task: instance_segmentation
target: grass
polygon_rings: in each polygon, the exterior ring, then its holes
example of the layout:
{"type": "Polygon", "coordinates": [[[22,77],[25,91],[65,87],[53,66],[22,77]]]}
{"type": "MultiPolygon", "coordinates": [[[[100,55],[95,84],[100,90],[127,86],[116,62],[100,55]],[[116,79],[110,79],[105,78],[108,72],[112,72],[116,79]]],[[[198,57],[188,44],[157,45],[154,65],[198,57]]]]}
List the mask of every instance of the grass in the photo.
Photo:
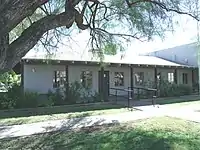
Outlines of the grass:
{"type": "Polygon", "coordinates": [[[191,107],[197,107],[199,105],[200,107],[200,100],[196,100],[194,101],[180,102],[176,103],[166,104],[166,106],[173,108],[189,107],[193,108],[191,107]]]}
{"type": "Polygon", "coordinates": [[[129,110],[125,108],[118,108],[114,109],[110,109],[96,110],[80,112],[65,113],[55,114],[45,115],[41,115],[25,117],[18,117],[8,118],[0,119],[0,125],[15,125],[32,123],[46,121],[52,120],[65,119],[77,117],[82,117],[98,115],[115,114],[119,113],[128,112],[129,110]]]}
{"type": "Polygon", "coordinates": [[[199,124],[178,119],[171,118],[165,117],[160,118],[155,118],[142,120],[135,122],[120,125],[118,124],[110,126],[98,126],[91,128],[87,128],[79,130],[67,132],[65,131],[38,135],[34,135],[29,137],[17,138],[12,138],[0,140],[0,149],[4,150],[7,149],[17,150],[20,149],[30,149],[53,150],[116,150],[199,150],[200,144],[200,126],[199,124]]]}
{"type": "Polygon", "coordinates": [[[161,101],[157,101],[161,104],[173,104],[177,103],[178,105],[178,103],[191,102],[198,101],[199,100],[199,96],[195,95],[193,96],[183,97],[171,98],[167,98],[167,97],[162,99],[161,101]]]}
{"type": "MultiPolygon", "coordinates": [[[[7,116],[5,118],[0,118],[0,125],[8,125],[25,124],[38,122],[52,120],[65,119],[77,117],[82,117],[98,115],[113,114],[125,112],[128,112],[128,110],[124,108],[123,108],[119,105],[110,105],[106,104],[105,106],[99,106],[101,105],[95,106],[97,105],[91,106],[84,106],[65,108],[58,108],[57,110],[51,109],[47,111],[47,112],[42,111],[42,114],[34,114],[35,112],[27,115],[31,115],[29,116],[25,116],[28,114],[25,112],[23,112],[22,117],[14,117],[10,115],[10,112],[9,112],[3,115],[7,116]],[[60,114],[59,112],[60,110],[60,114]]],[[[190,107],[200,106],[200,102],[195,96],[194,100],[190,100],[189,102],[184,102],[189,100],[187,99],[173,99],[165,100],[164,99],[163,104],[173,109],[175,109],[180,108],[185,106],[190,107]]],[[[17,110],[16,113],[14,110],[14,114],[17,114],[17,110]]],[[[162,102],[158,102],[161,104],[162,104],[162,102]]],[[[2,117],[2,113],[1,116],[2,117]]]]}

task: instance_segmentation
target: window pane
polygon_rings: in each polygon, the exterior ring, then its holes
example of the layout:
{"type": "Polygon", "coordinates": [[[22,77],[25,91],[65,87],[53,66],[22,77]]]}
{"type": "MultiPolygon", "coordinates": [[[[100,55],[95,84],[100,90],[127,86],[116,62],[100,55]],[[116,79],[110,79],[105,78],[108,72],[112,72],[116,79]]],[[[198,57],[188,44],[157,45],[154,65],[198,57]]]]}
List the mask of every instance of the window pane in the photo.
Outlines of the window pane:
{"type": "Polygon", "coordinates": [[[53,86],[55,88],[64,87],[64,85],[66,81],[66,72],[64,71],[54,71],[53,86]]]}
{"type": "Polygon", "coordinates": [[[183,82],[182,80],[183,84],[188,84],[188,74],[187,73],[183,73],[182,76],[182,78],[183,82]]]}
{"type": "Polygon", "coordinates": [[[137,72],[139,73],[135,73],[135,84],[138,85],[143,85],[144,81],[144,72],[137,72]]]}
{"type": "Polygon", "coordinates": [[[174,81],[174,73],[168,73],[168,82],[169,82],[173,83],[174,81]]]}
{"type": "Polygon", "coordinates": [[[115,86],[124,86],[124,73],[122,72],[115,72],[114,83],[115,81],[114,85],[115,83],[115,86]]]}
{"type": "Polygon", "coordinates": [[[92,72],[90,71],[82,71],[80,78],[80,82],[81,82],[83,87],[86,88],[92,88],[92,72]]]}

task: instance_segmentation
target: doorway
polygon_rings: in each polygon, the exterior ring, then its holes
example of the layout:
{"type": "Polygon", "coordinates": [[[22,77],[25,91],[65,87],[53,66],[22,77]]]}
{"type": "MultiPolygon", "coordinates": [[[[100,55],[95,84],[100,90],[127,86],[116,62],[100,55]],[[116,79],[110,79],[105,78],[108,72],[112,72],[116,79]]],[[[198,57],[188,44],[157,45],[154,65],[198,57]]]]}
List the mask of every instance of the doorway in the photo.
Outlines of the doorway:
{"type": "Polygon", "coordinates": [[[100,70],[98,74],[99,80],[99,91],[100,95],[102,92],[103,94],[102,93],[104,100],[108,100],[109,94],[109,85],[110,87],[109,82],[109,71],[104,71],[103,75],[100,70]]]}

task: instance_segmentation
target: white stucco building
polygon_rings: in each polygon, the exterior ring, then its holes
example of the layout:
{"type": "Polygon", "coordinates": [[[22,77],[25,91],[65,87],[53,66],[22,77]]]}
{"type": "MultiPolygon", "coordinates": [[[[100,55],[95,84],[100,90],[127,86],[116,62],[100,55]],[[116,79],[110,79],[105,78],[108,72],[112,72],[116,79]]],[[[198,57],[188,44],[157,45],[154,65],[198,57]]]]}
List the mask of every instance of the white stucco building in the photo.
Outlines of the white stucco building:
{"type": "Polygon", "coordinates": [[[162,50],[160,50],[152,52],[145,54],[145,55],[149,56],[153,56],[157,57],[170,61],[181,64],[193,66],[198,67],[198,48],[197,43],[189,43],[191,44],[186,44],[170,48],[162,50]]]}
{"type": "Polygon", "coordinates": [[[25,91],[26,90],[32,91],[40,93],[46,93],[50,90],[54,90],[59,87],[63,86],[64,82],[71,83],[77,81],[90,88],[95,92],[99,92],[103,91],[107,96],[111,92],[113,92],[108,89],[113,88],[126,88],[136,86],[140,86],[142,83],[151,81],[152,82],[157,82],[158,74],[163,79],[180,84],[186,84],[192,87],[197,81],[198,84],[198,72],[195,66],[185,64],[181,64],[169,61],[153,56],[127,56],[121,57],[120,55],[114,56],[105,56],[102,64],[99,59],[100,58],[92,55],[93,54],[88,53],[84,55],[79,55],[76,53],[68,52],[70,53],[58,53],[50,57],[46,57],[46,55],[42,55],[38,54],[30,56],[25,56],[22,61],[23,65],[23,74],[22,83],[25,91]]]}

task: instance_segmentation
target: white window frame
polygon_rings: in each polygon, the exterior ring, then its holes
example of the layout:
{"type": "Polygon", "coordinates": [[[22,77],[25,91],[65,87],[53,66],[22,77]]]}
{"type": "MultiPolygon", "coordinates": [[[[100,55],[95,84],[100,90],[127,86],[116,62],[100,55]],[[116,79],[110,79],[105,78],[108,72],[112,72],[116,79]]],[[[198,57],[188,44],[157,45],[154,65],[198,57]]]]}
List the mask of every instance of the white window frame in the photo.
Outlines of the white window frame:
{"type": "Polygon", "coordinates": [[[53,88],[60,88],[65,86],[66,80],[66,71],[56,70],[55,72],[54,70],[53,81],[53,88]]]}
{"type": "Polygon", "coordinates": [[[134,74],[135,81],[135,85],[138,86],[145,84],[144,83],[145,76],[144,78],[145,74],[144,72],[138,72],[134,74]]]}
{"type": "Polygon", "coordinates": [[[89,89],[91,89],[93,86],[93,72],[88,70],[84,70],[86,71],[81,71],[80,77],[80,81],[83,87],[89,89]]]}
{"type": "Polygon", "coordinates": [[[174,83],[174,72],[168,72],[168,82],[173,83],[174,83]]]}
{"type": "Polygon", "coordinates": [[[114,86],[117,87],[121,87],[125,85],[124,80],[124,72],[115,72],[114,75],[114,86]]]}

